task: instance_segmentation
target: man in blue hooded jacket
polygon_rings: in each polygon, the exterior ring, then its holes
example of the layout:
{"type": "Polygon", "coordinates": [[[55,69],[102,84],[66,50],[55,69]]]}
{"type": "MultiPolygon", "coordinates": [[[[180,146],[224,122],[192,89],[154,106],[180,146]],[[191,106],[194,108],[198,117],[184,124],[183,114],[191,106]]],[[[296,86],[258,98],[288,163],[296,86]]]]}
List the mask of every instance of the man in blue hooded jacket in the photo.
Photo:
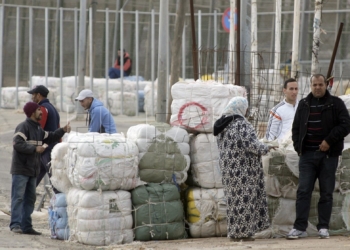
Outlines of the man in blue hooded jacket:
{"type": "Polygon", "coordinates": [[[88,110],[88,132],[92,132],[107,133],[111,134],[117,132],[116,126],[113,117],[107,108],[103,106],[103,103],[97,99],[95,99],[91,90],[89,89],[83,89],[79,94],[75,99],[75,100],[80,102],[81,106],[86,110],[88,110]]]}

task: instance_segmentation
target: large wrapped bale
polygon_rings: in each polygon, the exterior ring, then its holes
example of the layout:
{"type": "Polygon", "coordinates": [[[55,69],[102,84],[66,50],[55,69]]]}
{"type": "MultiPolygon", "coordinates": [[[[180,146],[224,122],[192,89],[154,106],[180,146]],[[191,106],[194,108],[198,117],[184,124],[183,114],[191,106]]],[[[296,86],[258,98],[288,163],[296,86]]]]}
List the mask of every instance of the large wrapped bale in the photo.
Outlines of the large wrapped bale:
{"type": "Polygon", "coordinates": [[[68,155],[68,176],[73,186],[79,188],[87,190],[115,190],[119,189],[126,190],[131,190],[139,184],[138,169],[138,149],[134,142],[127,140],[122,134],[109,134],[88,133],[84,134],[72,134],[68,139],[69,144],[68,155]]]}
{"type": "Polygon", "coordinates": [[[26,90],[22,91],[19,91],[18,94],[19,105],[18,108],[22,110],[23,110],[23,108],[27,102],[32,101],[32,98],[31,100],[32,95],[28,94],[26,90]]]}
{"type": "MultiPolygon", "coordinates": [[[[291,199],[268,197],[269,213],[271,221],[271,226],[267,229],[255,235],[258,238],[268,238],[285,237],[292,228],[296,217],[295,204],[296,201],[291,199]]],[[[333,192],[333,201],[332,210],[329,227],[329,231],[331,235],[348,235],[350,232],[350,194],[343,195],[338,192],[333,192]]],[[[320,196],[318,190],[312,193],[310,210],[308,222],[307,232],[309,236],[317,236],[318,234],[317,226],[318,222],[318,203],[320,196]]]]}
{"type": "Polygon", "coordinates": [[[55,145],[51,152],[51,177],[50,179],[53,186],[59,191],[64,193],[68,193],[69,188],[73,186],[72,185],[67,175],[68,169],[67,154],[69,146],[69,143],[65,142],[62,142],[55,145]]]}
{"type": "Polygon", "coordinates": [[[211,134],[199,134],[196,136],[190,136],[190,147],[191,165],[190,169],[195,185],[206,188],[222,188],[222,176],[219,164],[219,153],[216,138],[211,134]]]}
{"type": "MultiPolygon", "coordinates": [[[[269,214],[275,214],[271,219],[271,224],[269,228],[260,232],[255,235],[255,238],[272,238],[285,237],[292,228],[296,217],[295,206],[295,200],[282,198],[278,198],[278,201],[272,200],[273,204],[271,204],[269,204],[269,214]],[[270,211],[270,206],[273,206],[274,212],[270,211]],[[276,205],[278,206],[276,210],[276,205]]],[[[309,222],[306,230],[309,236],[317,236],[318,232],[317,228],[309,222]]]]}
{"type": "Polygon", "coordinates": [[[67,207],[70,232],[70,240],[76,240],[81,243],[89,245],[106,246],[116,244],[131,243],[133,240],[133,234],[132,225],[133,223],[131,211],[132,207],[131,202],[131,196],[130,192],[121,190],[113,191],[103,191],[105,192],[80,190],[75,188],[71,188],[67,196],[67,207]]]}
{"type": "Polygon", "coordinates": [[[340,165],[337,170],[337,172],[339,175],[339,179],[340,185],[339,189],[341,193],[349,193],[350,191],[350,143],[345,143],[344,146],[344,151],[343,149],[340,165]]]}
{"type": "Polygon", "coordinates": [[[147,116],[151,116],[156,114],[157,108],[157,82],[156,80],[153,84],[152,82],[147,83],[147,84],[144,89],[144,110],[147,116]]]}
{"type": "Polygon", "coordinates": [[[209,133],[212,132],[215,121],[220,118],[222,112],[230,100],[232,98],[236,96],[245,96],[246,92],[245,88],[235,85],[228,84],[226,85],[221,84],[214,81],[207,81],[203,82],[198,80],[195,82],[190,83],[186,82],[178,82],[172,86],[171,91],[173,100],[171,107],[172,115],[170,121],[172,125],[180,126],[190,131],[209,133]]]}
{"type": "Polygon", "coordinates": [[[58,193],[58,194],[53,195],[50,201],[50,205],[48,208],[49,219],[49,223],[51,234],[51,238],[56,239],[64,240],[68,240],[70,235],[68,223],[67,204],[66,198],[66,194],[62,193],[58,193]]]}
{"type": "Polygon", "coordinates": [[[189,189],[187,193],[187,211],[186,218],[189,225],[190,235],[195,238],[214,237],[220,236],[219,237],[227,235],[227,215],[226,208],[227,210],[226,199],[222,188],[214,189],[194,188],[189,189]]]}
{"type": "MultiPolygon", "coordinates": [[[[58,95],[57,94],[55,101],[55,106],[58,111],[64,112],[71,113],[75,112],[75,107],[76,109],[77,102],[74,101],[75,96],[68,96],[62,95],[64,96],[58,95]],[[62,106],[61,104],[62,102],[62,106]]],[[[78,105],[80,105],[79,103],[78,105]]]]}
{"type": "MultiPolygon", "coordinates": [[[[93,90],[95,97],[101,100],[102,101],[106,94],[107,87],[107,83],[108,85],[108,91],[121,92],[123,89],[123,92],[135,92],[136,88],[136,83],[132,81],[124,79],[123,80],[123,84],[120,79],[108,79],[108,82],[106,78],[93,78],[93,90]]],[[[89,77],[88,76],[85,82],[85,88],[87,89],[91,89],[91,78],[89,77]]]]}
{"type": "Polygon", "coordinates": [[[286,153],[282,150],[275,150],[277,151],[272,151],[266,156],[263,158],[268,160],[268,165],[266,160],[264,160],[264,168],[266,187],[266,194],[275,197],[282,197],[292,199],[296,199],[296,192],[298,183],[298,179],[289,168],[286,163],[286,153]]]}
{"type": "Polygon", "coordinates": [[[190,150],[189,143],[189,137],[187,131],[178,127],[172,127],[164,123],[155,123],[154,125],[142,124],[130,127],[127,132],[127,139],[135,142],[139,150],[139,169],[140,179],[148,183],[154,183],[173,182],[179,184],[184,183],[187,178],[187,174],[190,164],[190,159],[189,154],[190,150]]]}
{"type": "Polygon", "coordinates": [[[135,240],[145,241],[156,240],[170,240],[185,238],[185,231],[184,212],[182,203],[180,199],[180,193],[175,185],[166,183],[160,184],[149,183],[149,184],[135,188],[131,193],[132,198],[134,226],[135,240]]]}
{"type": "MultiPolygon", "coordinates": [[[[339,234],[341,230],[342,230],[346,231],[347,227],[343,219],[343,214],[342,212],[345,196],[338,192],[334,192],[333,195],[333,200],[331,217],[329,225],[329,230],[333,231],[337,231],[339,234]]],[[[313,192],[312,196],[311,201],[309,216],[309,222],[315,226],[317,226],[318,222],[318,204],[320,196],[319,192],[313,192]]]]}
{"type": "MultiPolygon", "coordinates": [[[[341,99],[342,99],[349,113],[350,113],[350,95],[342,95],[338,97],[341,99]]],[[[344,138],[344,142],[346,143],[350,143],[350,134],[348,135],[344,138]]]]}
{"type": "Polygon", "coordinates": [[[5,87],[1,88],[1,108],[11,109],[15,109],[17,105],[18,108],[23,108],[24,104],[29,101],[31,100],[31,95],[26,92],[30,89],[26,87],[15,87],[5,87]],[[16,97],[17,93],[18,95],[18,99],[16,97]],[[18,101],[16,104],[16,100],[18,100],[18,101]]]}
{"type": "MultiPolygon", "coordinates": [[[[123,110],[122,107],[122,102],[121,97],[122,99],[122,93],[119,91],[108,91],[108,105],[106,105],[110,111],[112,115],[118,115],[123,114],[129,116],[135,116],[136,114],[136,108],[137,98],[135,93],[129,92],[124,92],[123,95],[123,110]]],[[[105,104],[106,97],[104,92],[104,94],[101,99],[105,104]]]]}

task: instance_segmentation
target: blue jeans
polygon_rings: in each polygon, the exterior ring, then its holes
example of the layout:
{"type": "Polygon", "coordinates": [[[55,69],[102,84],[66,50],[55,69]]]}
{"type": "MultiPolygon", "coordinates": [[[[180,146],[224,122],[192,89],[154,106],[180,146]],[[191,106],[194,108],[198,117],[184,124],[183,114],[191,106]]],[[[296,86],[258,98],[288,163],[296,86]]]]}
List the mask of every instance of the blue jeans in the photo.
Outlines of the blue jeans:
{"type": "Polygon", "coordinates": [[[317,229],[329,229],[329,223],[332,210],[333,194],[335,186],[335,173],[337,168],[339,157],[328,157],[326,153],[319,151],[307,152],[300,156],[299,165],[299,184],[297,192],[296,211],[296,219],[293,227],[298,230],[305,231],[307,227],[312,193],[316,179],[319,179],[320,193],[320,198],[318,204],[318,222],[317,229]]]}
{"type": "MultiPolygon", "coordinates": [[[[113,79],[120,78],[121,72],[120,70],[113,67],[109,69],[109,78],[113,79]]],[[[124,72],[123,76],[128,76],[128,75],[124,70],[124,72]]]]}
{"type": "Polygon", "coordinates": [[[32,223],[31,214],[33,213],[36,199],[36,177],[33,177],[21,175],[12,175],[11,203],[11,215],[10,230],[17,226],[21,227],[22,231],[29,231],[32,227],[32,223]]]}

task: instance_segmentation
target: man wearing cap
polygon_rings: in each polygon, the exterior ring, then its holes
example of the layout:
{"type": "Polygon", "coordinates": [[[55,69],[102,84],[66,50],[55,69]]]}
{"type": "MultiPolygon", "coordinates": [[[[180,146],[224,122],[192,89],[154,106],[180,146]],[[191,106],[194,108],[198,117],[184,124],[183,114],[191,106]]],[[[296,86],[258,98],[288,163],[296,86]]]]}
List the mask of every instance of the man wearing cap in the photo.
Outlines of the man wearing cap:
{"type": "Polygon", "coordinates": [[[42,117],[42,112],[40,106],[34,102],[27,102],[23,109],[27,117],[25,121],[21,123],[16,127],[13,139],[13,150],[11,170],[12,177],[11,198],[11,217],[10,228],[12,232],[35,235],[40,235],[41,233],[34,230],[32,224],[31,214],[33,213],[36,199],[36,181],[40,171],[41,159],[41,155],[46,149],[46,145],[57,141],[67,132],[69,133],[71,129],[69,123],[65,127],[57,129],[54,132],[44,131],[41,127],[39,122],[42,117]]]}
{"type": "MultiPolygon", "coordinates": [[[[39,122],[41,126],[44,130],[49,132],[54,131],[60,127],[60,118],[59,114],[55,108],[50,102],[47,98],[49,91],[45,86],[41,85],[37,85],[31,90],[27,92],[32,95],[32,101],[39,104],[41,107],[42,113],[42,117],[39,122]]],[[[41,166],[40,173],[37,178],[36,186],[38,186],[47,172],[50,178],[52,173],[50,173],[48,164],[51,160],[51,152],[53,148],[58,142],[53,142],[55,143],[50,144],[43,154],[41,154],[41,166]]],[[[53,187],[53,191],[56,193],[60,192],[53,187]]]]}
{"type": "Polygon", "coordinates": [[[102,102],[94,98],[91,89],[86,89],[81,91],[75,100],[80,102],[81,106],[86,110],[88,110],[88,132],[92,132],[107,133],[111,134],[117,132],[116,126],[113,117],[107,108],[104,107],[102,102]]]}
{"type": "MultiPolygon", "coordinates": [[[[121,50],[118,50],[118,56],[115,62],[113,67],[109,69],[109,78],[113,79],[114,78],[120,78],[121,74],[121,50]]],[[[132,62],[130,58],[130,56],[123,48],[123,59],[124,57],[123,64],[123,76],[129,76],[131,72],[132,66],[132,62]]]]}

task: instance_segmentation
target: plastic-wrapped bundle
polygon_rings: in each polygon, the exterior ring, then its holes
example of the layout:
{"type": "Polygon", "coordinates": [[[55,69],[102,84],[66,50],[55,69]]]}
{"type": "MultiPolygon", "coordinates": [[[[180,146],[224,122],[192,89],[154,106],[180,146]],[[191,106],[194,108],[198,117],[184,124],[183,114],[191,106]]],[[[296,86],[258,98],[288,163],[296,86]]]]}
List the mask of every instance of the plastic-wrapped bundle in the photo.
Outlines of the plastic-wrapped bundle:
{"type": "Polygon", "coordinates": [[[68,240],[69,238],[69,232],[68,219],[67,208],[66,195],[63,193],[58,193],[53,196],[50,201],[50,205],[48,209],[49,219],[49,224],[51,232],[51,238],[63,240],[68,240]]]}
{"type": "Polygon", "coordinates": [[[171,240],[184,238],[185,234],[184,213],[179,191],[175,185],[166,183],[162,184],[157,184],[151,183],[144,186],[140,186],[134,189],[131,193],[132,197],[134,225],[135,240],[145,241],[154,240],[171,240]]]}
{"type": "Polygon", "coordinates": [[[70,230],[70,240],[76,240],[84,244],[100,246],[106,246],[116,244],[131,243],[133,240],[133,234],[132,225],[133,223],[131,211],[131,196],[130,192],[121,190],[113,191],[103,191],[105,192],[80,190],[75,188],[71,188],[67,196],[67,204],[68,218],[70,230]]]}
{"type": "Polygon", "coordinates": [[[140,179],[148,183],[155,183],[172,182],[180,184],[186,181],[187,177],[187,172],[190,166],[189,147],[189,137],[187,131],[178,127],[171,127],[167,124],[163,123],[157,123],[153,125],[145,124],[140,124],[129,128],[127,134],[127,138],[132,141],[135,142],[139,150],[139,163],[140,179]]]}
{"type": "Polygon", "coordinates": [[[67,175],[68,168],[67,159],[67,154],[69,146],[69,143],[65,142],[61,142],[61,143],[56,144],[51,153],[51,172],[52,174],[50,179],[53,186],[59,191],[64,193],[68,193],[69,188],[73,186],[72,185],[67,175]]]}
{"type": "Polygon", "coordinates": [[[190,233],[192,237],[197,238],[223,236],[227,236],[227,220],[226,209],[227,207],[224,192],[222,188],[216,189],[190,188],[187,194],[187,213],[186,217],[189,224],[190,233]]]}
{"type": "MultiPolygon", "coordinates": [[[[17,88],[15,87],[3,87],[1,90],[1,108],[12,109],[16,108],[16,102],[17,88]]],[[[29,99],[24,99],[30,101],[31,95],[26,92],[30,89],[26,87],[18,87],[18,96],[19,96],[17,105],[19,105],[18,108],[19,108],[23,107],[25,103],[21,102],[20,96],[21,97],[25,96],[29,99]],[[24,92],[23,94],[19,94],[22,92],[24,92]]]]}
{"type": "MultiPolygon", "coordinates": [[[[134,93],[128,92],[124,92],[123,95],[123,111],[122,109],[122,105],[121,100],[122,96],[121,92],[117,91],[108,91],[108,105],[107,105],[112,115],[118,115],[123,113],[124,115],[131,116],[135,116],[136,114],[136,94],[134,93]]],[[[105,93],[102,97],[101,102],[102,100],[105,104],[105,93]]]]}
{"type": "Polygon", "coordinates": [[[245,88],[235,85],[228,84],[226,85],[213,81],[202,82],[198,80],[195,82],[190,83],[186,82],[178,82],[172,86],[171,92],[173,99],[171,106],[172,115],[170,120],[171,125],[180,126],[189,131],[209,133],[213,132],[213,126],[216,120],[219,119],[223,110],[231,99],[236,96],[245,96],[246,92],[245,88]]]}
{"type": "Polygon", "coordinates": [[[157,81],[153,82],[155,83],[150,82],[145,86],[144,91],[144,110],[147,116],[155,115],[156,114],[157,106],[157,81]]]}
{"type": "Polygon", "coordinates": [[[115,190],[119,189],[126,190],[131,190],[139,184],[138,169],[138,149],[134,142],[127,140],[122,134],[111,134],[88,133],[84,134],[69,135],[68,141],[69,145],[68,154],[68,176],[73,186],[79,188],[87,190],[115,190]]]}
{"type": "Polygon", "coordinates": [[[213,134],[199,134],[196,136],[191,136],[190,141],[191,171],[194,183],[200,187],[209,188],[222,188],[222,176],[219,165],[219,155],[216,137],[213,136],[213,134]]]}

